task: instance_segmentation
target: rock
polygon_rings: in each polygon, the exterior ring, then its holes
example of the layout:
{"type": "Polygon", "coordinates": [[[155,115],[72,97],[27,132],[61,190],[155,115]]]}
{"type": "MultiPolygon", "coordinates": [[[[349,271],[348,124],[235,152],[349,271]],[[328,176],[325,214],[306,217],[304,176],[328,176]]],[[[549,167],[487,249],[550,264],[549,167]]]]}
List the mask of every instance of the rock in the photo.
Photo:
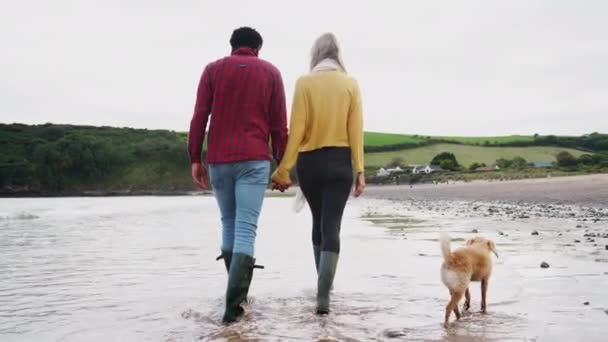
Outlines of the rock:
{"type": "Polygon", "coordinates": [[[582,225],[576,225],[576,228],[582,228],[582,225]]]}
{"type": "Polygon", "coordinates": [[[543,261],[540,266],[541,268],[545,269],[550,267],[550,265],[546,262],[543,261]]]}
{"type": "Polygon", "coordinates": [[[595,239],[593,239],[589,238],[588,241],[589,242],[593,243],[594,241],[595,243],[595,239]]]}
{"type": "Polygon", "coordinates": [[[395,338],[402,337],[406,336],[406,333],[402,331],[396,330],[390,330],[385,332],[385,336],[389,338],[395,338]]]}
{"type": "Polygon", "coordinates": [[[471,233],[479,233],[478,229],[473,229],[472,231],[471,229],[471,233]]]}
{"type": "Polygon", "coordinates": [[[588,301],[584,302],[583,304],[586,306],[590,305],[590,302],[588,301]]]}
{"type": "Polygon", "coordinates": [[[497,233],[501,236],[502,236],[506,235],[501,231],[500,231],[497,233]]]}
{"type": "Polygon", "coordinates": [[[604,311],[608,316],[608,309],[607,309],[605,310],[604,311]]]}
{"type": "Polygon", "coordinates": [[[573,241],[576,243],[580,243],[581,241],[577,239],[573,241]]]}
{"type": "Polygon", "coordinates": [[[608,245],[605,245],[605,250],[608,250],[608,245]]]}
{"type": "Polygon", "coordinates": [[[562,236],[564,234],[560,233],[559,232],[558,236],[562,236]]]}
{"type": "Polygon", "coordinates": [[[539,232],[535,230],[531,232],[531,235],[539,235],[539,232]]]}

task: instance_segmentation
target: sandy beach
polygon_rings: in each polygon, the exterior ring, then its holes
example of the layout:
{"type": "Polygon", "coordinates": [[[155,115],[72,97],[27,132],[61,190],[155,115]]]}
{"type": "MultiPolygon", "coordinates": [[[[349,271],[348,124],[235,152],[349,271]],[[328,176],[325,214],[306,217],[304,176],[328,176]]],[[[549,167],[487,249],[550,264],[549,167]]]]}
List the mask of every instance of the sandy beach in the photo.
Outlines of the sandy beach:
{"type": "Polygon", "coordinates": [[[526,203],[565,204],[608,208],[608,174],[595,174],[591,175],[507,181],[477,181],[466,183],[433,184],[390,186],[370,186],[366,192],[366,196],[372,198],[379,198],[395,200],[455,200],[518,203],[526,203]]]}

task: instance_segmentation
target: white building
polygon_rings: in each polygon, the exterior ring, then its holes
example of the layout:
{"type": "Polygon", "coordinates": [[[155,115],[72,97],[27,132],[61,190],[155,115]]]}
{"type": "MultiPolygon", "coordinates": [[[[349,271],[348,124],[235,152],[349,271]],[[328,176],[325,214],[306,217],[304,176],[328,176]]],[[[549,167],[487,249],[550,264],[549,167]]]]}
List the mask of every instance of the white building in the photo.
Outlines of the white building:
{"type": "Polygon", "coordinates": [[[442,171],[441,167],[434,165],[425,165],[423,166],[416,166],[412,169],[412,173],[414,174],[418,174],[423,173],[429,174],[433,172],[435,172],[442,171]]]}

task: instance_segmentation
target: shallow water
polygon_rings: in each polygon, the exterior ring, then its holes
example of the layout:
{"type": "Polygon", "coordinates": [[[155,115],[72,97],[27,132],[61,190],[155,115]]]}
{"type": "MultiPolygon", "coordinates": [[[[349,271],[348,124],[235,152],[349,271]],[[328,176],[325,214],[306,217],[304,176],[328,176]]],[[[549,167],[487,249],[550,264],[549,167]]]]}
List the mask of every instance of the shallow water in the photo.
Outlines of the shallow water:
{"type": "Polygon", "coordinates": [[[252,299],[244,320],[227,328],[220,325],[226,277],[222,262],[216,262],[220,235],[215,201],[208,197],[134,197],[118,198],[0,199],[0,341],[287,341],[338,340],[345,341],[394,340],[431,341],[601,341],[608,333],[608,251],[603,249],[608,239],[596,238],[594,242],[571,243],[584,229],[599,233],[607,232],[607,221],[587,222],[577,230],[581,218],[534,218],[522,221],[510,217],[477,215],[465,204],[453,202],[440,211],[382,201],[350,201],[342,229],[342,253],[332,298],[332,313],[324,318],[314,315],[315,275],[307,210],[294,215],[290,198],[267,198],[259,227],[256,258],[267,269],[255,271],[251,294],[252,299]],[[436,240],[439,229],[450,231],[456,248],[474,229],[496,241],[500,253],[489,288],[488,315],[479,314],[479,285],[472,285],[472,311],[446,331],[440,326],[448,294],[439,279],[440,255],[436,240]],[[551,269],[539,269],[540,261],[550,262],[551,269]],[[539,236],[530,236],[530,230],[539,230],[539,236]]]}

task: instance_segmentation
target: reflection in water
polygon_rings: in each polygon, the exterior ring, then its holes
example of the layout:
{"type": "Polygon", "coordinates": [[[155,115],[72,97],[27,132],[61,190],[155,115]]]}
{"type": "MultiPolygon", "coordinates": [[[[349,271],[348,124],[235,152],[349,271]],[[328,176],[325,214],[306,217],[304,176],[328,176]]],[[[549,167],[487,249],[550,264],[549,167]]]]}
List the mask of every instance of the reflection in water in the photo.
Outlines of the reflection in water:
{"type": "MultiPolygon", "coordinates": [[[[293,216],[290,199],[270,198],[266,202],[258,233],[256,257],[267,269],[255,271],[250,300],[244,320],[229,327],[220,325],[226,276],[222,262],[215,262],[220,236],[216,205],[211,197],[135,197],[127,198],[12,199],[0,200],[0,341],[366,341],[375,340],[438,341],[581,340],[583,330],[585,341],[600,341],[608,331],[605,323],[608,300],[602,290],[608,285],[608,277],[600,250],[590,244],[557,248],[573,237],[566,230],[575,223],[562,218],[515,221],[498,217],[450,216],[450,212],[463,212],[462,207],[448,208],[437,213],[379,201],[354,201],[348,206],[342,230],[343,248],[332,298],[332,313],[324,318],[314,315],[315,276],[307,211],[293,216]],[[475,230],[494,239],[500,252],[489,288],[488,315],[479,314],[480,291],[477,283],[472,286],[472,309],[446,331],[441,327],[443,310],[449,296],[439,279],[440,262],[437,232],[442,229],[449,230],[457,246],[475,230]],[[552,268],[541,270],[538,266],[541,260],[549,262],[552,268]],[[532,228],[542,232],[539,237],[531,238],[529,232],[532,228]]],[[[605,230],[605,222],[601,221],[588,229],[605,230]]]]}

